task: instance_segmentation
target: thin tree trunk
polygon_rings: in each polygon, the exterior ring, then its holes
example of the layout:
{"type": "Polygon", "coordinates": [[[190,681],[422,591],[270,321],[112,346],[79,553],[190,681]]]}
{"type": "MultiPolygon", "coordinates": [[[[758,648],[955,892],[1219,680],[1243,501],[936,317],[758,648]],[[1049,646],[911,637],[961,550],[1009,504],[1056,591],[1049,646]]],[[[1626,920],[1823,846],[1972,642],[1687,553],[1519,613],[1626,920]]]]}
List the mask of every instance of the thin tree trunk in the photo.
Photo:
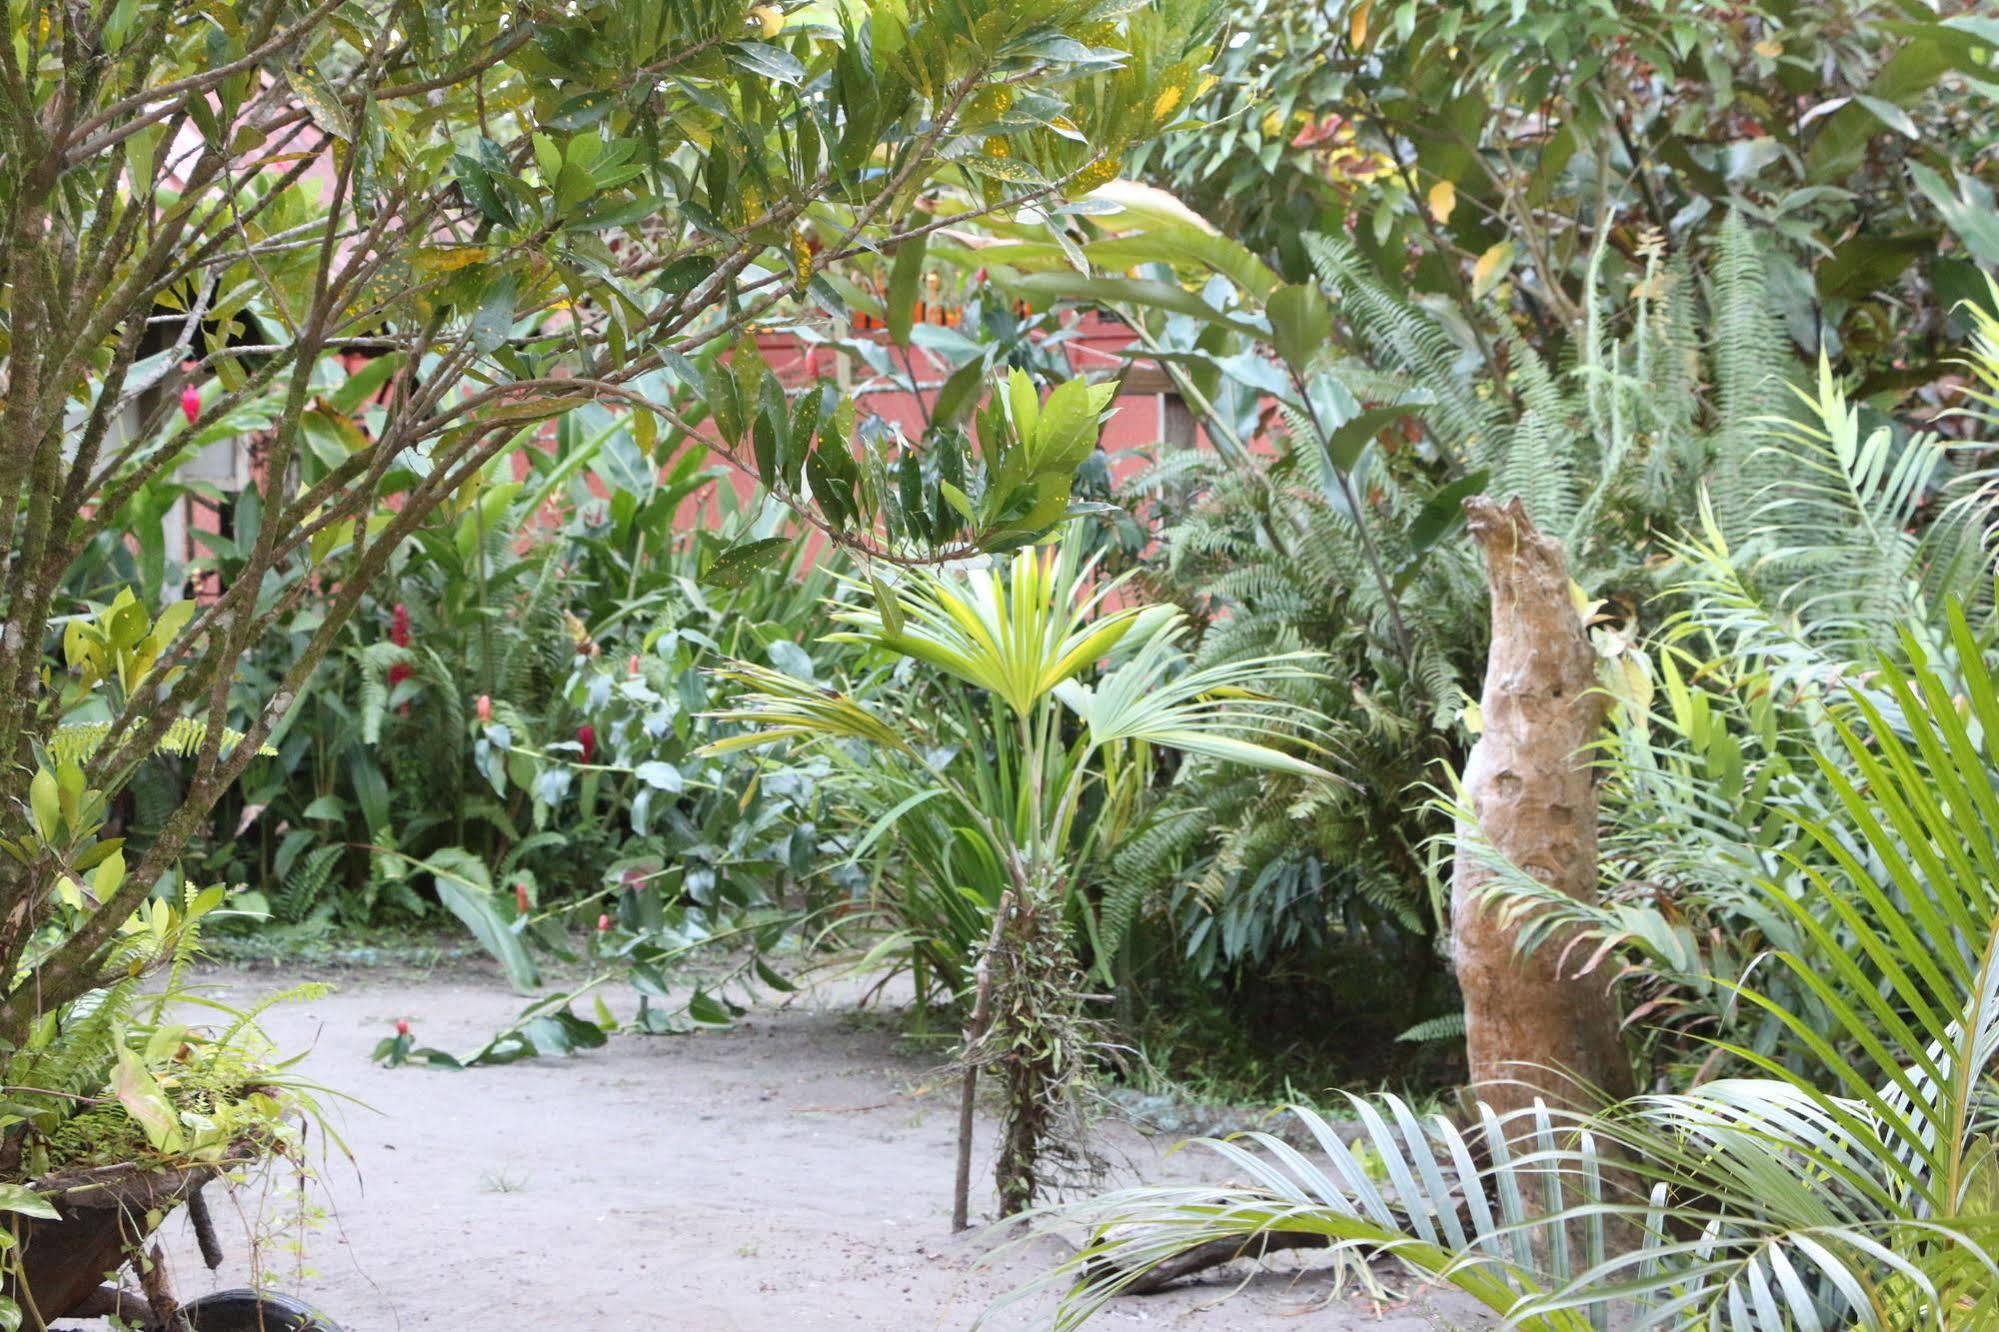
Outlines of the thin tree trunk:
{"type": "MultiPolygon", "coordinates": [[[[1608,704],[1597,688],[1596,658],[1573,602],[1561,543],[1538,531],[1517,497],[1502,506],[1481,495],[1464,502],[1470,529],[1485,559],[1491,592],[1492,639],[1481,703],[1483,730],[1465,765],[1464,800],[1477,819],[1484,840],[1511,864],[1574,899],[1593,900],[1597,891],[1597,792],[1586,749],[1598,736],[1608,704]]],[[[1481,1098],[1500,1112],[1531,1104],[1535,1096],[1580,1108],[1590,1101],[1577,1080],[1614,1098],[1632,1094],[1632,1071],[1620,1039],[1617,1006],[1603,979],[1563,973],[1565,939],[1550,939],[1525,957],[1515,954],[1514,935],[1481,900],[1493,870],[1461,845],[1453,871],[1453,955],[1464,1001],[1471,1079],[1481,1098]]]]}
{"type": "Polygon", "coordinates": [[[961,1083],[954,1184],[952,1230],[959,1233],[969,1227],[969,1191],[977,1086],[980,1067],[977,1061],[978,1048],[990,1019],[992,979],[991,960],[999,946],[1007,918],[1014,904],[1014,893],[1009,890],[1003,893],[995,910],[992,929],[975,969],[974,1004],[965,1029],[965,1064],[961,1076],[961,1083]]]}

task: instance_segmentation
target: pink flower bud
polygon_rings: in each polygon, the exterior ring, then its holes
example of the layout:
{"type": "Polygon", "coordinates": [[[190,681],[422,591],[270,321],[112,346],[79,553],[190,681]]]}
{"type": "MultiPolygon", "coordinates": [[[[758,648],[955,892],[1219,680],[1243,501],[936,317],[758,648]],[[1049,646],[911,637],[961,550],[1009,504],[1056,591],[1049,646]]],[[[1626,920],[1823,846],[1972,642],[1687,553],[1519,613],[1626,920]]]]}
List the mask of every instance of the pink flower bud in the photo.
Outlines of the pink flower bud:
{"type": "Polygon", "coordinates": [[[600,914],[597,923],[597,929],[599,933],[606,933],[610,931],[612,924],[611,916],[608,914],[600,914]]]}
{"type": "Polygon", "coordinates": [[[184,417],[191,426],[200,416],[201,404],[199,390],[190,382],[182,390],[180,404],[184,417]]]}
{"type": "Polygon", "coordinates": [[[400,1037],[407,1037],[411,1032],[411,1024],[405,1019],[398,1019],[395,1024],[395,1028],[396,1034],[400,1037]]]}
{"type": "Polygon", "coordinates": [[[482,694],[476,699],[475,709],[478,720],[483,724],[492,722],[493,713],[492,702],[489,695],[482,694]]]}
{"type": "Polygon", "coordinates": [[[528,888],[525,883],[516,883],[515,888],[515,896],[517,911],[524,915],[528,913],[531,906],[528,888]]]}
{"type": "Polygon", "coordinates": [[[635,653],[628,658],[628,674],[634,678],[640,675],[640,655],[635,653]]]}

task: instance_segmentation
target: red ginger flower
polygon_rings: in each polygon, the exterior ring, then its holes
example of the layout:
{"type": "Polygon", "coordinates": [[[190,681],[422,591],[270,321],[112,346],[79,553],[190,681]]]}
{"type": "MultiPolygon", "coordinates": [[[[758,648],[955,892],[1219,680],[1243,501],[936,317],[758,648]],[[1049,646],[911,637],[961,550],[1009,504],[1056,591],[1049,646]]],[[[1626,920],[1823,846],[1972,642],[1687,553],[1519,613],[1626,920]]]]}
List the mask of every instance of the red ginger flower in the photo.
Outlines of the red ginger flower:
{"type": "Polygon", "coordinates": [[[596,744],[596,738],[593,725],[586,723],[577,727],[576,738],[581,750],[580,761],[585,764],[591,763],[594,759],[596,744]]]}
{"type": "Polygon", "coordinates": [[[515,888],[515,899],[518,912],[524,915],[528,913],[531,905],[529,895],[529,891],[525,883],[516,883],[515,888]]]}
{"type": "MultiPolygon", "coordinates": [[[[411,641],[409,612],[405,604],[397,603],[393,609],[390,636],[391,643],[400,648],[408,648],[411,641]]],[[[390,664],[387,675],[388,684],[391,689],[411,677],[413,673],[411,665],[403,662],[390,664]]],[[[406,714],[409,705],[405,704],[398,710],[406,714]]]]}
{"type": "Polygon", "coordinates": [[[182,390],[180,404],[185,419],[191,425],[199,418],[201,407],[201,401],[199,391],[193,383],[188,383],[182,390]]]}

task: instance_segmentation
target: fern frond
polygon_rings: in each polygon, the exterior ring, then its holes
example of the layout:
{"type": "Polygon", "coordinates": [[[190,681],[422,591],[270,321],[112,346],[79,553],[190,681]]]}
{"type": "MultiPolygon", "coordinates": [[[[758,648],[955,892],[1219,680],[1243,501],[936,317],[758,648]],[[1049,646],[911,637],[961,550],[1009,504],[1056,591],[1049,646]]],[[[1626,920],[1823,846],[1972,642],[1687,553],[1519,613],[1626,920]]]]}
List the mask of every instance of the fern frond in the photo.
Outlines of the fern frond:
{"type": "MultiPolygon", "coordinates": [[[[58,727],[51,738],[50,753],[59,762],[80,763],[95,753],[110,733],[111,722],[68,723],[58,727]]],[[[204,719],[181,717],[172,722],[155,746],[155,752],[163,756],[186,758],[198,753],[208,739],[209,727],[204,719]]],[[[221,751],[225,756],[246,739],[242,732],[226,727],[222,730],[221,751]]],[[[267,744],[259,748],[259,755],[275,755],[277,751],[267,744]]]]}

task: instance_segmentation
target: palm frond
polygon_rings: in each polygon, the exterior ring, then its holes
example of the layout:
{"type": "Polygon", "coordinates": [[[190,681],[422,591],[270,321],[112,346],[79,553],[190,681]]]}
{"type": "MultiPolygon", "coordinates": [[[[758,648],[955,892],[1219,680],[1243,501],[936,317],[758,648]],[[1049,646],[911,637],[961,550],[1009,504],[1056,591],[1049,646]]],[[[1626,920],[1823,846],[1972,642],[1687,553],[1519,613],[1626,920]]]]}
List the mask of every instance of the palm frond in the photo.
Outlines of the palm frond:
{"type": "Polygon", "coordinates": [[[720,738],[695,751],[701,756],[720,755],[775,744],[788,739],[816,740],[843,739],[878,747],[888,753],[910,753],[909,743],[899,731],[853,697],[761,665],[739,661],[714,672],[715,677],[743,687],[747,692],[737,696],[736,706],[700,714],[704,718],[751,728],[741,733],[720,738]]]}

